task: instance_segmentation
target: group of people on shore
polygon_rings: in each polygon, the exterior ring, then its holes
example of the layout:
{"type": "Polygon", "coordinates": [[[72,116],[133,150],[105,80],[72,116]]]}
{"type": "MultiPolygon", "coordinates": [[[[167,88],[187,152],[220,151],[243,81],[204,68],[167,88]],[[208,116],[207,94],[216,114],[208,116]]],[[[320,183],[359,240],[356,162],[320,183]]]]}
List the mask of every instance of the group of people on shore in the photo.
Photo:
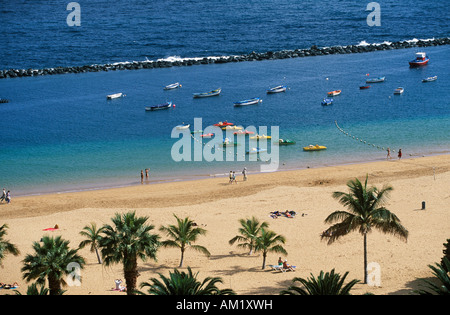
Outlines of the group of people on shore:
{"type": "MultiPolygon", "coordinates": [[[[387,148],[387,160],[391,159],[392,157],[391,158],[391,153],[390,148],[387,148]]],[[[402,157],[402,149],[399,149],[398,155],[398,159],[401,159],[402,157]]]]}
{"type": "Polygon", "coordinates": [[[6,202],[8,205],[11,201],[11,195],[9,189],[7,192],[5,188],[3,188],[3,190],[2,194],[0,198],[0,203],[3,203],[3,201],[7,201],[6,202]]]}
{"type": "MultiPolygon", "coordinates": [[[[149,178],[149,170],[151,169],[145,169],[145,179],[148,180],[149,178]]],[[[141,185],[144,181],[144,170],[141,170],[140,177],[141,175],[141,185]]]]}
{"type": "MultiPolygon", "coordinates": [[[[230,171],[229,174],[229,183],[232,184],[233,182],[237,184],[236,175],[235,176],[235,171],[230,171]]],[[[245,166],[242,172],[243,176],[243,181],[247,181],[247,169],[245,166]]]]}

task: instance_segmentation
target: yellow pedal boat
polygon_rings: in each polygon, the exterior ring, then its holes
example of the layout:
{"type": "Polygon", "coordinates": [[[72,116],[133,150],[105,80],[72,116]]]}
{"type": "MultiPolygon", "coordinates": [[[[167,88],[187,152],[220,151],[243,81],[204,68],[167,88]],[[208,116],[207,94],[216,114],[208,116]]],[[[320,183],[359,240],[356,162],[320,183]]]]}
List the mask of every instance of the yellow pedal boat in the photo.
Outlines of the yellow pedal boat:
{"type": "Polygon", "coordinates": [[[271,139],[271,136],[263,135],[258,135],[250,137],[250,139],[271,139]]]}
{"type": "Polygon", "coordinates": [[[303,150],[306,151],[313,151],[324,150],[328,148],[325,146],[314,145],[310,145],[306,147],[303,147],[303,150]]]}

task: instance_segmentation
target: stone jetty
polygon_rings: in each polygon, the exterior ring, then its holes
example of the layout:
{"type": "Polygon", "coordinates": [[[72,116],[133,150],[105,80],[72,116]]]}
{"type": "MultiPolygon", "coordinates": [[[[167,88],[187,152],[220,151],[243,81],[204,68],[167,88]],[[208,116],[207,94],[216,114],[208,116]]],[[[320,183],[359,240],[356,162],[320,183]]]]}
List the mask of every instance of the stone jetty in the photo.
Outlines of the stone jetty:
{"type": "Polygon", "coordinates": [[[337,54],[344,54],[361,53],[379,51],[396,49],[415,48],[423,48],[450,44],[450,38],[443,38],[424,40],[413,40],[393,42],[387,42],[379,44],[372,44],[362,43],[358,45],[323,47],[318,47],[314,45],[308,49],[302,49],[275,51],[271,51],[260,53],[254,51],[246,55],[236,55],[216,57],[168,59],[164,59],[116,63],[110,64],[99,64],[80,66],[57,67],[53,68],[37,69],[16,69],[0,70],[0,79],[48,75],[109,71],[132,70],[162,68],[181,66],[188,66],[210,64],[219,64],[233,62],[255,61],[281,59],[296,58],[337,54]]]}

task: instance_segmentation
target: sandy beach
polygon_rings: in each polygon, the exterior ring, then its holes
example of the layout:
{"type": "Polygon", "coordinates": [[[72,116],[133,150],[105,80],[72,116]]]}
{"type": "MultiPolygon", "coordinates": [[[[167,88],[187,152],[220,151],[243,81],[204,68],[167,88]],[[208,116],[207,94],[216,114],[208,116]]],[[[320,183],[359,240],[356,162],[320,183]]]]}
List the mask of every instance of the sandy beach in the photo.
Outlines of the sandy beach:
{"type": "MultiPolygon", "coordinates": [[[[176,223],[173,214],[183,218],[188,216],[209,232],[196,243],[204,246],[212,253],[209,259],[196,251],[186,251],[183,270],[190,266],[203,279],[209,276],[223,278],[223,288],[231,288],[238,294],[277,294],[288,287],[294,277],[308,277],[334,268],[340,275],[349,272],[347,279],[363,279],[363,237],[356,233],[348,235],[332,245],[320,240],[320,233],[328,227],[323,220],[332,212],[343,208],[332,196],[333,191],[347,191],[346,181],[356,178],[363,180],[368,173],[370,185],[380,187],[389,183],[394,189],[386,207],[397,215],[409,232],[408,242],[375,231],[368,236],[368,261],[378,263],[381,269],[381,287],[356,284],[351,294],[362,294],[369,292],[377,295],[392,294],[402,295],[411,293],[420,283],[419,278],[432,278],[429,266],[442,258],[443,243],[450,237],[450,155],[436,156],[348,165],[249,175],[249,180],[242,183],[242,176],[238,176],[238,185],[228,185],[228,178],[214,178],[202,180],[146,185],[104,190],[13,198],[11,205],[0,204],[0,224],[9,224],[7,238],[19,248],[21,256],[7,255],[0,270],[0,283],[20,283],[19,291],[25,293],[28,285],[22,278],[21,269],[24,256],[31,251],[32,241],[38,241],[44,235],[60,236],[69,241],[73,249],[84,239],[78,234],[84,227],[94,221],[98,226],[111,223],[110,218],[116,213],[135,211],[140,216],[149,216],[148,223],[155,226],[154,232],[165,238],[159,231],[159,226],[176,223]],[[288,263],[298,266],[295,272],[275,272],[267,267],[262,271],[262,253],[251,255],[235,246],[229,246],[228,241],[237,234],[240,219],[253,217],[269,223],[269,229],[285,237],[288,263]],[[269,214],[275,210],[292,210],[298,212],[296,217],[272,219],[269,214]],[[57,225],[59,229],[52,232],[42,230],[57,225]],[[426,201],[426,209],[421,211],[422,201],[426,201]]],[[[123,278],[121,265],[106,267],[98,264],[96,256],[86,248],[79,251],[88,263],[81,272],[82,284],[77,287],[66,287],[66,294],[93,295],[126,295],[112,290],[115,278],[123,278]]],[[[139,262],[138,284],[161,273],[166,275],[179,265],[179,250],[161,248],[158,252],[158,261],[139,262]]],[[[276,264],[279,254],[268,254],[267,264],[276,264]]],[[[7,290],[0,290],[0,294],[13,293],[7,290]]]]}

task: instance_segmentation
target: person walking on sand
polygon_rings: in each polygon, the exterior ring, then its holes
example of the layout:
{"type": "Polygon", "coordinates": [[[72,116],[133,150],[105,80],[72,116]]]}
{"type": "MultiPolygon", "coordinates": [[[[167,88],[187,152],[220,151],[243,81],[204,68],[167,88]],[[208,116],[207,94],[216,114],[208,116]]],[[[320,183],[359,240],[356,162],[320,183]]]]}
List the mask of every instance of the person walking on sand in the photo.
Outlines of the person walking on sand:
{"type": "Polygon", "coordinates": [[[3,204],[3,200],[6,200],[6,191],[4,187],[2,195],[0,198],[0,200],[3,204]]]}
{"type": "Polygon", "coordinates": [[[238,183],[236,179],[235,172],[234,170],[232,173],[232,181],[233,181],[237,184],[238,183]]]}
{"type": "Polygon", "coordinates": [[[243,176],[243,181],[247,181],[247,169],[245,166],[242,172],[243,176]]]}
{"type": "Polygon", "coordinates": [[[390,148],[387,148],[387,160],[391,159],[390,148]]]}
{"type": "Polygon", "coordinates": [[[229,183],[231,184],[233,180],[233,174],[231,170],[229,173],[229,183]]]}
{"type": "Polygon", "coordinates": [[[402,152],[400,148],[398,154],[398,159],[401,159],[402,157],[402,152]]]}
{"type": "Polygon", "coordinates": [[[11,195],[9,189],[8,192],[6,194],[6,201],[8,205],[11,201],[11,195]]]}

